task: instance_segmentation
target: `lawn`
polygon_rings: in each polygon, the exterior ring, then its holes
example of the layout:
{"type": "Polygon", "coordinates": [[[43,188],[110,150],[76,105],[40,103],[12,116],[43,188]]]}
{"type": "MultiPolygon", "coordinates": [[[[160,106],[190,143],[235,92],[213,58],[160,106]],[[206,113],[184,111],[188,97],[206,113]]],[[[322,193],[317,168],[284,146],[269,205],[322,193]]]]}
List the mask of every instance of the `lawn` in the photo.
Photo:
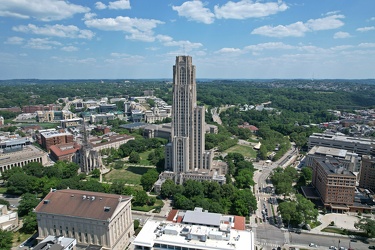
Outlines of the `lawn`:
{"type": "Polygon", "coordinates": [[[132,210],[147,212],[151,211],[153,209],[160,209],[162,208],[164,204],[162,200],[157,199],[154,205],[152,206],[146,206],[148,205],[140,206],[136,206],[132,205],[132,210]]]}
{"type": "Polygon", "coordinates": [[[104,181],[113,182],[111,181],[118,180],[124,180],[126,184],[140,185],[140,180],[142,175],[152,168],[147,167],[135,166],[125,166],[124,169],[113,169],[109,172],[103,176],[104,181]]]}
{"type": "Polygon", "coordinates": [[[225,151],[227,153],[239,153],[243,155],[244,157],[251,158],[256,158],[257,152],[250,146],[240,145],[236,145],[230,148],[225,151]]]}
{"type": "Polygon", "coordinates": [[[151,165],[149,161],[147,160],[149,153],[153,151],[154,150],[150,150],[148,151],[144,151],[146,152],[139,153],[140,159],[141,159],[139,164],[141,165],[145,165],[146,166],[151,165]]]}

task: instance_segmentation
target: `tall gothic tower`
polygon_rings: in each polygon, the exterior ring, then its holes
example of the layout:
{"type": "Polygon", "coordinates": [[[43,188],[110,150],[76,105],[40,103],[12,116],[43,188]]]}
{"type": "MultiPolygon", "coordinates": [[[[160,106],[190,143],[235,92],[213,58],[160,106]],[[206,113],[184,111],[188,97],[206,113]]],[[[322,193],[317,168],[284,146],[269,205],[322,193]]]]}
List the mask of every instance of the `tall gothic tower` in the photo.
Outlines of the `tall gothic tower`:
{"type": "Polygon", "coordinates": [[[211,162],[205,153],[205,107],[197,106],[196,95],[196,82],[195,67],[192,63],[192,57],[188,56],[177,56],[175,65],[173,67],[173,95],[171,143],[167,150],[166,165],[166,169],[172,171],[176,174],[188,173],[210,169],[211,162]]]}

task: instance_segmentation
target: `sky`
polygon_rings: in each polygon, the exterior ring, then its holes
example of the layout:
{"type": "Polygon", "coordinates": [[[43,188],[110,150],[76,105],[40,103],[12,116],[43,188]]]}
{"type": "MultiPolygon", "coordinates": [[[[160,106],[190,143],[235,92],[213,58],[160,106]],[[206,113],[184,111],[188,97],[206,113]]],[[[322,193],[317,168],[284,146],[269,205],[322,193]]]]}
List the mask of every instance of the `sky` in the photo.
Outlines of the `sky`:
{"type": "Polygon", "coordinates": [[[375,79],[375,0],[226,0],[206,1],[194,0],[190,1],[176,0],[69,0],[0,0],[0,79],[132,79],[173,78],[172,69],[177,55],[187,55],[192,56],[197,78],[248,79],[294,79],[298,78],[311,79],[375,79]]]}

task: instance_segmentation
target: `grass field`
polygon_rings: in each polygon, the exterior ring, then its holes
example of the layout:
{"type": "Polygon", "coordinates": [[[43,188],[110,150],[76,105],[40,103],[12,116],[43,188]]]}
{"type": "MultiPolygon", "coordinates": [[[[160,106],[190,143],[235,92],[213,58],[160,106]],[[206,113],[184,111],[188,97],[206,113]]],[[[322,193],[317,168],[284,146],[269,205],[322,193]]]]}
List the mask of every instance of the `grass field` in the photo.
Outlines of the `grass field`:
{"type": "Polygon", "coordinates": [[[111,181],[118,180],[124,180],[126,184],[140,185],[140,180],[142,175],[152,168],[147,167],[135,166],[125,166],[124,169],[113,169],[108,173],[103,176],[104,181],[113,182],[111,181]]]}
{"type": "Polygon", "coordinates": [[[152,150],[148,150],[150,151],[143,152],[139,154],[139,155],[141,159],[139,164],[142,165],[147,165],[145,166],[151,165],[149,161],[147,159],[150,152],[152,152],[152,150]]]}
{"type": "Polygon", "coordinates": [[[230,148],[225,151],[227,153],[239,153],[243,155],[245,157],[252,158],[256,158],[256,156],[257,152],[250,146],[240,145],[236,145],[230,148]]]}

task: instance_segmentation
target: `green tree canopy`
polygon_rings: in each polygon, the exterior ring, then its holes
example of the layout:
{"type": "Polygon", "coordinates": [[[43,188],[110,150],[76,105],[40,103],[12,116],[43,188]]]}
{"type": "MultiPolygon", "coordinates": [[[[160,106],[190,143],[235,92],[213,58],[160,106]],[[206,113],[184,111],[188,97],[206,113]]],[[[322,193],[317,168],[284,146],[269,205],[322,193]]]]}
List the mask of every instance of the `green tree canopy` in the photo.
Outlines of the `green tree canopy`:
{"type": "Polygon", "coordinates": [[[143,174],[140,181],[144,191],[150,191],[153,187],[154,183],[158,180],[159,174],[156,169],[150,169],[144,174],[143,174]]]}
{"type": "Polygon", "coordinates": [[[40,200],[41,199],[37,198],[35,194],[27,193],[26,193],[22,195],[21,198],[18,208],[18,214],[21,218],[22,217],[28,214],[33,211],[34,208],[39,204],[40,200]]]}

